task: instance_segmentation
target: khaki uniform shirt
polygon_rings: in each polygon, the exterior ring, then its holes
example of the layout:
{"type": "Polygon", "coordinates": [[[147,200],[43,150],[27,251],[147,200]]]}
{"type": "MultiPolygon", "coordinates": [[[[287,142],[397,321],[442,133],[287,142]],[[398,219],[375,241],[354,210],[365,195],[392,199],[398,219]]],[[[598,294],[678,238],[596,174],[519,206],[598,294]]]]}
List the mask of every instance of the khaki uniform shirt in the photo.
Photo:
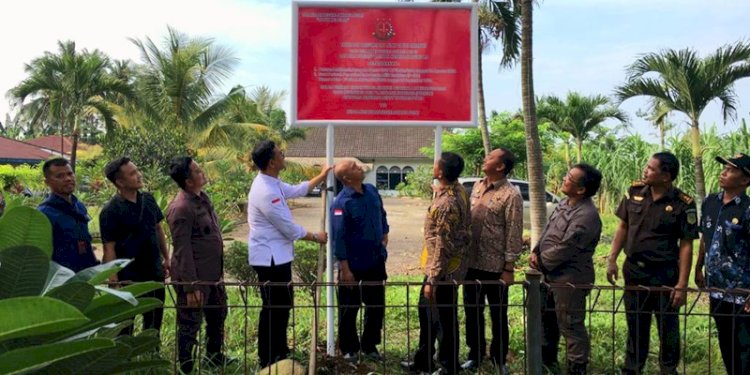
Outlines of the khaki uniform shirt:
{"type": "MultiPolygon", "coordinates": [[[[172,280],[183,282],[212,281],[220,281],[223,275],[223,242],[219,222],[210,200],[206,194],[202,192],[198,197],[181,189],[168,207],[167,219],[172,237],[173,249],[171,264],[172,280]]],[[[185,290],[191,293],[194,288],[186,285],[185,290]]]]}
{"type": "Polygon", "coordinates": [[[486,178],[475,184],[471,196],[472,245],[471,250],[467,255],[469,268],[498,273],[502,272],[506,262],[515,262],[518,258],[523,246],[523,200],[518,190],[505,178],[492,183],[486,178]]]}
{"type": "Polygon", "coordinates": [[[545,278],[548,282],[582,284],[595,282],[595,276],[592,258],[601,235],[602,225],[598,211],[590,197],[586,198],[573,206],[569,205],[567,198],[560,202],[550,218],[534,250],[538,257],[538,263],[540,270],[545,274],[545,278]]]}
{"type": "Polygon", "coordinates": [[[449,274],[456,278],[461,278],[465,265],[462,259],[471,242],[471,221],[468,195],[461,184],[455,182],[438,192],[429,209],[425,220],[424,229],[425,244],[422,255],[422,266],[429,282],[433,282],[449,274]]]}

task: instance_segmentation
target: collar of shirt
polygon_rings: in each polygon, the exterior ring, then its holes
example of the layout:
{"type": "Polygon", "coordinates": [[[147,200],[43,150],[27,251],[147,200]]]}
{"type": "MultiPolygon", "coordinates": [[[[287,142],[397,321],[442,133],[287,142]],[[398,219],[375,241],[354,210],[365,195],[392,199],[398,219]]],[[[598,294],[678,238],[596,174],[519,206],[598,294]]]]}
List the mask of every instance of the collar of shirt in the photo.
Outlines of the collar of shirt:
{"type": "Polygon", "coordinates": [[[367,191],[367,186],[366,184],[362,184],[362,193],[356,191],[356,190],[349,186],[344,186],[342,190],[343,195],[341,196],[344,197],[356,197],[363,196],[367,191]]]}
{"type": "Polygon", "coordinates": [[[748,196],[747,196],[746,192],[742,192],[736,196],[729,202],[725,204],[723,203],[724,195],[725,191],[721,191],[716,196],[719,201],[723,206],[727,206],[732,204],[737,205],[741,203],[743,199],[747,199],[748,196]]]}
{"type": "Polygon", "coordinates": [[[56,194],[50,192],[50,194],[41,205],[46,205],[54,208],[64,213],[74,217],[76,220],[81,221],[88,222],[90,219],[87,214],[83,205],[73,193],[71,196],[71,202],[68,201],[56,194]]]}
{"type": "Polygon", "coordinates": [[[278,188],[282,195],[283,195],[283,191],[280,190],[281,181],[280,179],[263,173],[259,173],[256,178],[260,178],[263,183],[268,186],[272,186],[278,188]]]}
{"type": "Polygon", "coordinates": [[[647,197],[653,202],[659,202],[666,199],[675,200],[680,199],[677,191],[673,184],[659,199],[654,200],[653,197],[650,185],[645,185],[640,192],[642,196],[647,197]]]}
{"type": "Polygon", "coordinates": [[[460,185],[458,181],[454,182],[441,187],[437,193],[437,197],[441,197],[445,195],[450,195],[452,196],[456,194],[456,190],[460,185]]]}
{"type": "Polygon", "coordinates": [[[489,182],[489,177],[486,177],[482,180],[481,181],[482,183],[486,189],[487,190],[491,190],[489,189],[495,190],[507,183],[508,183],[508,179],[504,177],[500,179],[493,182],[489,182]]]}

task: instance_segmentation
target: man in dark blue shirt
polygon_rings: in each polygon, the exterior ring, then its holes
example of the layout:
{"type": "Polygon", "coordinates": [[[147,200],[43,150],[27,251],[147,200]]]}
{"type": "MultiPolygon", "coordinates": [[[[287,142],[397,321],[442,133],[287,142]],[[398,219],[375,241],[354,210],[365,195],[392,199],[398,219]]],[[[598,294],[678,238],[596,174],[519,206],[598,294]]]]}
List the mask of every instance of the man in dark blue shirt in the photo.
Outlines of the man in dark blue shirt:
{"type": "Polygon", "coordinates": [[[376,360],[383,360],[376,347],[380,342],[384,315],[385,291],[383,283],[387,278],[385,266],[389,228],[382,200],[376,188],[369,184],[363,184],[364,174],[362,167],[353,161],[345,161],[337,165],[334,172],[336,177],[344,186],[331,206],[332,240],[335,255],[340,264],[339,282],[343,284],[358,282],[377,282],[382,284],[376,285],[339,285],[339,347],[346,361],[357,362],[357,354],[360,350],[369,358],[376,360]],[[358,338],[356,320],[361,303],[366,305],[364,329],[360,342],[358,338]]]}
{"type": "Polygon", "coordinates": [[[732,158],[716,157],[717,161],[725,166],[719,178],[721,192],[708,195],[702,205],[701,231],[702,235],[696,270],[695,283],[700,287],[723,289],[723,291],[714,290],[710,292],[711,313],[715,319],[720,349],[727,373],[731,375],[741,375],[750,374],[750,299],[747,294],[750,284],[750,198],[745,192],[750,183],[750,156],[739,154],[732,158]],[[706,272],[705,277],[703,271],[704,262],[706,272]]]}
{"type": "Polygon", "coordinates": [[[47,198],[39,205],[38,209],[47,216],[51,223],[53,231],[53,251],[52,260],[59,264],[76,272],[95,265],[98,263],[92,248],[92,238],[88,229],[88,222],[91,220],[83,203],[77,199],[73,193],[76,186],[75,175],[68,161],[62,158],[56,158],[46,161],[43,165],[43,172],[45,181],[51,192],[47,198]]]}

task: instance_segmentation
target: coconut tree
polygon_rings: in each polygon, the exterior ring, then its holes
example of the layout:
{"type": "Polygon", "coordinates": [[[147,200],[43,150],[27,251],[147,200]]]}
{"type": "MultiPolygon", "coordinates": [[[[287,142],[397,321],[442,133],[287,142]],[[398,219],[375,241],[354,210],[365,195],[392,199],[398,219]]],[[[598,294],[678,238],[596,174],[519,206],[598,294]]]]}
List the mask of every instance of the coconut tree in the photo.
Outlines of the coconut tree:
{"type": "Polygon", "coordinates": [[[539,112],[543,113],[548,112],[554,116],[548,119],[557,130],[570,134],[575,139],[578,163],[582,162],[583,142],[590,138],[593,131],[601,127],[604,121],[608,119],[616,119],[622,122],[627,122],[628,118],[626,114],[616,107],[612,106],[608,98],[602,95],[584,96],[576,92],[569,92],[565,100],[552,96],[542,97],[539,112]]]}
{"type": "Polygon", "coordinates": [[[136,84],[139,110],[155,125],[176,127],[183,132],[190,147],[197,150],[213,147],[226,147],[232,150],[243,152],[248,147],[247,138],[259,131],[267,131],[266,126],[255,123],[240,123],[228,121],[225,114],[233,101],[245,95],[243,87],[235,87],[225,94],[217,93],[223,82],[231,73],[238,60],[233,55],[231,51],[214,43],[212,39],[190,37],[168,26],[168,34],[161,47],[148,37],[144,40],[130,39],[141,51],[142,64],[138,69],[136,84]]]}
{"type": "Polygon", "coordinates": [[[669,112],[672,110],[664,104],[661,100],[655,98],[652,99],[647,112],[639,110],[636,115],[652,123],[657,130],[660,142],[660,150],[665,150],[666,143],[665,142],[667,132],[675,126],[668,121],[669,112]]]}
{"type": "MultiPolygon", "coordinates": [[[[484,91],[482,57],[483,53],[490,51],[496,41],[501,40],[502,49],[500,67],[510,67],[519,59],[520,49],[520,26],[518,10],[515,0],[502,2],[489,0],[472,0],[473,3],[478,4],[477,11],[479,30],[478,74],[477,111],[479,125],[485,156],[491,151],[491,144],[487,118],[484,91]]],[[[433,2],[456,2],[453,0],[433,0],[433,2]]]]}
{"type": "Polygon", "coordinates": [[[750,76],[750,43],[742,41],[720,47],[715,52],[701,58],[695,50],[688,48],[677,50],[669,49],[640,56],[627,70],[627,82],[615,90],[617,97],[622,101],[638,96],[646,96],[659,99],[669,110],[682,113],[689,118],[691,129],[691,144],[694,166],[696,193],[699,206],[706,193],[702,156],[703,152],[699,119],[707,105],[714,100],[720,100],[724,122],[735,119],[737,99],[733,84],[738,80],[750,76]]]}
{"type": "Polygon", "coordinates": [[[526,130],[527,160],[530,200],[531,242],[534,247],[540,236],[546,222],[545,187],[544,174],[542,159],[542,150],[536,115],[536,103],[534,91],[533,70],[533,0],[518,0],[516,4],[520,12],[521,32],[521,75],[522,109],[526,130]]]}
{"type": "Polygon", "coordinates": [[[94,115],[104,123],[108,130],[114,126],[115,120],[111,107],[106,97],[117,94],[132,97],[132,90],[125,82],[109,74],[110,59],[98,50],[90,52],[85,49],[77,51],[74,41],[58,42],[58,53],[47,52],[41,57],[35,59],[24,67],[28,77],[9,91],[9,95],[18,101],[23,106],[27,99],[28,103],[39,110],[38,116],[56,116],[59,120],[61,129],[69,126],[72,139],[71,166],[75,169],[80,122],[86,117],[94,115]]]}

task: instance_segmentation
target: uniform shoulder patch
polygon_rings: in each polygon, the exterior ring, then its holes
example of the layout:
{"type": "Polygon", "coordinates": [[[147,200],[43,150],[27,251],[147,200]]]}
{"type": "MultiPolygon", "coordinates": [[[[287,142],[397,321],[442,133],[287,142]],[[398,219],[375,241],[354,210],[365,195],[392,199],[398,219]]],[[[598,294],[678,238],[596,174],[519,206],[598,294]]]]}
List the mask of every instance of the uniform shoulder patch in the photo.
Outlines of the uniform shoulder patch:
{"type": "Polygon", "coordinates": [[[633,180],[631,187],[641,187],[645,186],[645,183],[641,180],[633,180]]]}
{"type": "Polygon", "coordinates": [[[683,201],[684,203],[689,204],[693,203],[693,201],[694,201],[692,197],[682,192],[680,192],[679,197],[679,199],[683,201]]]}

